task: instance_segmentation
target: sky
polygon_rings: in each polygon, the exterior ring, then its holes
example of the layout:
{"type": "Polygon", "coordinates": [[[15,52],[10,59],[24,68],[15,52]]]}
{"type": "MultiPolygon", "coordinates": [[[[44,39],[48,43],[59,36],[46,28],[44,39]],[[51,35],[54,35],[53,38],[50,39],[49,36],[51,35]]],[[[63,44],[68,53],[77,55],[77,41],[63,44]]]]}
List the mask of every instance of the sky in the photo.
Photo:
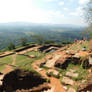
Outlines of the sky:
{"type": "Polygon", "coordinates": [[[89,1],[87,0],[0,0],[0,23],[15,22],[25,22],[40,23],[57,24],[70,24],[83,26],[87,25],[84,18],[83,13],[83,8],[86,4],[89,1]]]}

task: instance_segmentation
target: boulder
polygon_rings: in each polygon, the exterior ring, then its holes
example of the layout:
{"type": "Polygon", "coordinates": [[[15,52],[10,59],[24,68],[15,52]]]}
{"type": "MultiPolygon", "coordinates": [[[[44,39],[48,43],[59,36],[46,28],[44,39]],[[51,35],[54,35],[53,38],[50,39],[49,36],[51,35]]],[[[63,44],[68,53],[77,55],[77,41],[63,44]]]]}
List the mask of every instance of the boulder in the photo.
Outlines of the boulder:
{"type": "Polygon", "coordinates": [[[30,58],[35,58],[37,57],[33,55],[29,55],[30,58]]]}
{"type": "Polygon", "coordinates": [[[76,70],[70,69],[69,71],[73,73],[77,71],[76,70]]]}
{"type": "Polygon", "coordinates": [[[63,87],[66,91],[68,89],[67,86],[63,86],[63,87]]]}
{"type": "Polygon", "coordinates": [[[66,54],[70,54],[70,52],[68,51],[66,51],[66,54]]]}
{"type": "Polygon", "coordinates": [[[54,57],[53,58],[49,60],[48,59],[45,65],[45,66],[50,67],[48,68],[54,67],[55,63],[61,56],[62,55],[56,54],[52,56],[54,57]]]}
{"type": "Polygon", "coordinates": [[[3,82],[1,80],[0,82],[0,86],[2,86],[3,82]]]}
{"type": "Polygon", "coordinates": [[[58,75],[58,71],[51,69],[47,72],[49,73],[53,72],[54,75],[58,75]]]}
{"type": "Polygon", "coordinates": [[[73,88],[69,88],[67,92],[75,92],[77,91],[73,88]]]}
{"type": "Polygon", "coordinates": [[[77,53],[72,57],[79,58],[80,58],[80,57],[79,53],[77,53]]]}
{"type": "Polygon", "coordinates": [[[63,77],[62,82],[67,85],[74,85],[75,83],[76,82],[71,79],[67,77],[63,77]]]}
{"type": "Polygon", "coordinates": [[[84,47],[83,46],[82,51],[86,51],[86,47],[84,47]]]}
{"type": "Polygon", "coordinates": [[[43,70],[44,69],[40,68],[38,70],[39,72],[43,70]]]}
{"type": "Polygon", "coordinates": [[[3,81],[2,82],[4,75],[0,75],[0,87],[2,85],[3,81]]]}
{"type": "Polygon", "coordinates": [[[92,65],[92,57],[89,57],[89,64],[92,65]]]}
{"type": "Polygon", "coordinates": [[[68,72],[66,72],[66,76],[73,77],[71,78],[76,78],[80,75],[78,73],[68,72]]]}

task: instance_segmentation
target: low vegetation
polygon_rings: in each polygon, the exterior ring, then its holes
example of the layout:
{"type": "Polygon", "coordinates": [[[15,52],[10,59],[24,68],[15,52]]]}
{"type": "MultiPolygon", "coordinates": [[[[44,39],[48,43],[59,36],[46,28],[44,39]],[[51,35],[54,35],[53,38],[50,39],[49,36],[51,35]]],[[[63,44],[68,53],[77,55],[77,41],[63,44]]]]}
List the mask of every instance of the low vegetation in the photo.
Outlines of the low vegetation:
{"type": "Polygon", "coordinates": [[[60,74],[59,73],[57,74],[52,73],[54,72],[49,72],[49,74],[47,70],[46,74],[49,78],[50,77],[60,78],[60,74]]]}
{"type": "Polygon", "coordinates": [[[5,66],[5,65],[10,64],[12,64],[14,61],[14,66],[17,66],[12,68],[17,68],[15,67],[20,68],[21,68],[25,70],[33,70],[32,66],[31,65],[33,61],[40,59],[46,55],[39,51],[31,51],[33,52],[29,52],[25,53],[25,55],[15,55],[13,58],[13,55],[8,56],[0,58],[0,64],[1,68],[0,66],[0,71],[4,70],[5,66]],[[30,58],[26,56],[27,55],[33,55],[36,57],[34,58],[30,58]]]}
{"type": "Polygon", "coordinates": [[[79,84],[81,84],[83,83],[86,82],[88,76],[87,76],[88,75],[88,72],[87,69],[84,69],[81,65],[75,65],[71,63],[68,65],[67,69],[65,70],[62,69],[62,70],[60,70],[60,72],[59,72],[62,76],[60,78],[61,83],[64,85],[67,86],[68,89],[70,87],[74,88],[76,90],[78,89],[79,84]],[[77,83],[71,86],[71,85],[67,85],[62,81],[64,77],[66,77],[77,83]],[[76,77],[76,76],[74,76],[72,74],[75,74],[75,75],[77,74],[79,76],[76,77]],[[69,73],[71,73],[69,74],[69,73]],[[67,73],[68,73],[68,74],[67,73]],[[69,75],[68,74],[69,74],[69,75]],[[70,74],[71,74],[71,75],[70,74]]]}
{"type": "Polygon", "coordinates": [[[89,43],[90,45],[89,41],[85,41],[85,42],[76,43],[76,45],[71,46],[70,49],[73,50],[77,50],[75,51],[79,50],[83,50],[82,49],[84,46],[86,50],[89,50],[89,45],[90,47],[89,43]]]}
{"type": "Polygon", "coordinates": [[[1,73],[4,69],[5,67],[5,65],[10,64],[12,64],[12,56],[5,56],[7,57],[0,58],[0,71],[1,73]]]}

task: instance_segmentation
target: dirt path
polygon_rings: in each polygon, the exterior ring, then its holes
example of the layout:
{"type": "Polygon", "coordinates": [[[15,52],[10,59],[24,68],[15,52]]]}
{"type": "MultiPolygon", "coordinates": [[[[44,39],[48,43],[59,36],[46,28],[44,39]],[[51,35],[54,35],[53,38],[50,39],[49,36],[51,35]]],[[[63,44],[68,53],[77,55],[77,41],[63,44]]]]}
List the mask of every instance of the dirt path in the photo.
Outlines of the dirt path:
{"type": "MultiPolygon", "coordinates": [[[[50,84],[52,87],[54,91],[53,92],[66,92],[63,87],[62,84],[60,83],[60,80],[56,78],[53,77],[47,77],[46,72],[45,70],[40,70],[40,68],[38,66],[43,60],[36,61],[32,65],[34,67],[34,69],[42,75],[43,77],[45,77],[45,78],[49,78],[51,82],[50,82],[50,84]],[[42,61],[40,62],[40,61],[42,61]]],[[[50,92],[52,92],[51,90],[50,92]]],[[[48,57],[48,56],[47,56],[48,57]]],[[[47,92],[48,92],[48,91],[47,92]]]]}
{"type": "Polygon", "coordinates": [[[12,65],[15,65],[16,58],[16,54],[12,55],[12,65]]]}
{"type": "Polygon", "coordinates": [[[42,75],[43,77],[48,78],[49,78],[51,82],[50,81],[50,86],[51,84],[52,88],[54,88],[54,91],[52,92],[66,92],[62,86],[62,84],[61,84],[59,79],[52,77],[47,77],[46,72],[45,70],[41,70],[40,72],[40,68],[35,64],[37,63],[33,64],[34,69],[42,75]]]}
{"type": "Polygon", "coordinates": [[[66,92],[60,82],[60,80],[53,77],[50,78],[51,82],[51,85],[55,88],[54,91],[55,92],[66,92]]]}
{"type": "Polygon", "coordinates": [[[15,64],[15,61],[16,57],[15,59],[16,55],[15,53],[13,56],[12,54],[12,64],[10,65],[9,66],[9,64],[5,66],[4,75],[12,71],[13,70],[12,67],[11,65],[16,65],[15,64]]]}
{"type": "Polygon", "coordinates": [[[38,60],[34,62],[33,63],[32,65],[36,71],[40,73],[43,77],[48,78],[49,78],[51,82],[50,83],[51,87],[52,85],[52,90],[55,90],[53,91],[46,91],[49,92],[66,92],[61,83],[60,84],[60,80],[56,78],[52,77],[47,77],[46,72],[45,70],[41,70],[38,65],[51,57],[58,54],[60,55],[64,55],[65,54],[64,49],[69,47],[66,47],[68,46],[64,47],[52,53],[47,55],[48,56],[44,56],[46,57],[40,60],[38,60]]]}

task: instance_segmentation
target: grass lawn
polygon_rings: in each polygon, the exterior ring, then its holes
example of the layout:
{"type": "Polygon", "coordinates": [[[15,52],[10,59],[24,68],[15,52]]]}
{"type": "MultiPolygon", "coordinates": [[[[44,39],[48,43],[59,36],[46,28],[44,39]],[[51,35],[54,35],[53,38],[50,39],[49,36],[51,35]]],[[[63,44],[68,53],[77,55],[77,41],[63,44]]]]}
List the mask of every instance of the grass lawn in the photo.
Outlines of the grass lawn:
{"type": "Polygon", "coordinates": [[[8,56],[0,58],[0,71],[1,73],[4,69],[6,64],[11,64],[12,62],[12,55],[8,56]]]}
{"type": "Polygon", "coordinates": [[[38,51],[32,51],[24,54],[27,55],[33,55],[37,57],[33,58],[30,58],[26,56],[22,55],[15,55],[15,57],[13,57],[13,55],[8,56],[0,58],[0,71],[1,73],[3,69],[4,70],[6,64],[12,64],[13,60],[15,60],[15,62],[14,62],[16,66],[20,68],[29,70],[33,69],[31,65],[33,61],[37,60],[45,56],[46,55],[38,51]]]}
{"type": "Polygon", "coordinates": [[[31,51],[24,54],[27,55],[33,55],[37,57],[41,57],[45,55],[46,54],[41,53],[43,52],[37,51],[31,51]]]}
{"type": "Polygon", "coordinates": [[[10,64],[12,63],[12,55],[11,55],[9,56],[8,56],[0,58],[0,62],[10,64]]]}
{"type": "Polygon", "coordinates": [[[30,58],[29,58],[26,56],[20,55],[16,55],[16,59],[15,64],[17,67],[26,69],[28,69],[26,68],[31,69],[31,63],[35,60],[30,58]]]}
{"type": "Polygon", "coordinates": [[[33,69],[31,65],[33,61],[40,59],[46,55],[39,51],[32,51],[30,52],[25,53],[25,55],[33,55],[37,57],[33,58],[30,58],[26,56],[20,55],[16,55],[16,65],[21,68],[29,70],[33,69]]]}

